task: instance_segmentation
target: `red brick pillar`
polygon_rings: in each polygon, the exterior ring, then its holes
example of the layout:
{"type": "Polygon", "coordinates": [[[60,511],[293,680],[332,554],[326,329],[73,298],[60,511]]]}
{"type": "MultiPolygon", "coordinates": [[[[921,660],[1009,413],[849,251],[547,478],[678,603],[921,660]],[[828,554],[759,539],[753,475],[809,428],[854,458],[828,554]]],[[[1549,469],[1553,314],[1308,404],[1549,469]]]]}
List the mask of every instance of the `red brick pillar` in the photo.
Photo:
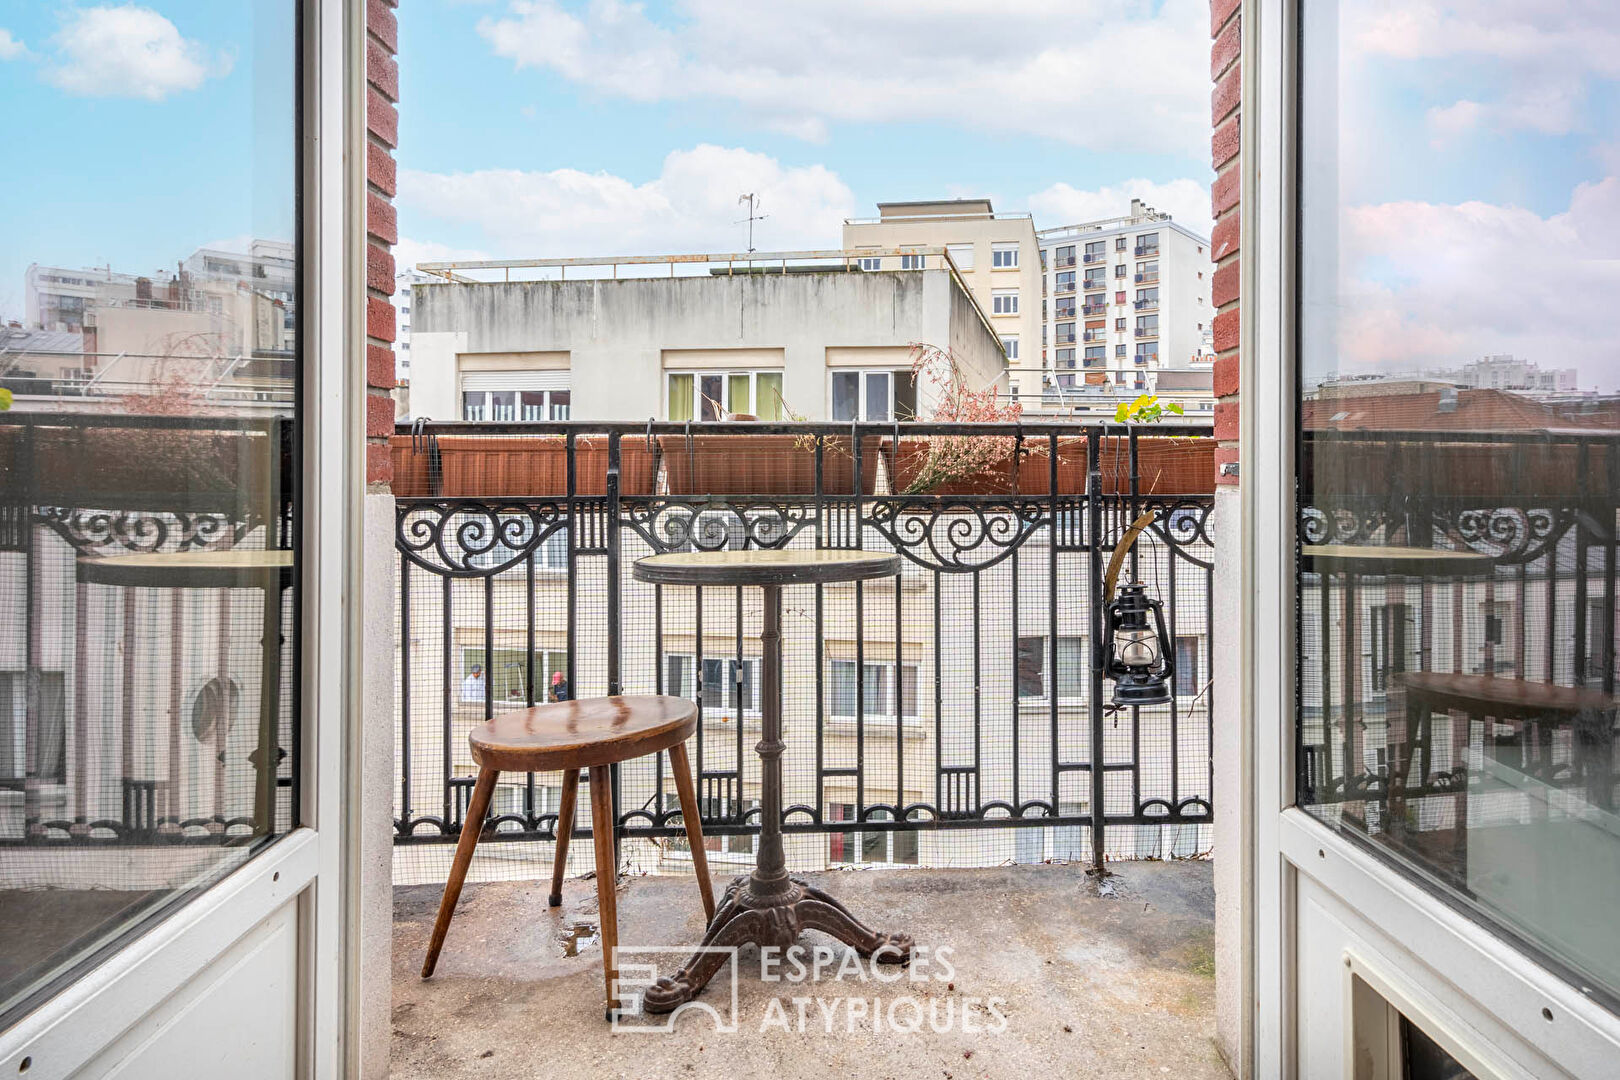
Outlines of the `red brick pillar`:
{"type": "Polygon", "coordinates": [[[395,336],[395,313],[390,301],[395,285],[395,266],[390,247],[398,240],[394,205],[396,168],[393,153],[397,145],[399,84],[397,54],[397,0],[367,0],[367,249],[366,253],[367,323],[366,361],[368,394],[366,404],[367,484],[375,490],[392,482],[392,468],[387,439],[394,427],[394,403],[390,392],[395,385],[395,364],[391,345],[395,336]]]}
{"type": "Polygon", "coordinates": [[[1220,444],[1216,452],[1217,485],[1237,483],[1239,403],[1240,249],[1241,182],[1240,145],[1242,60],[1241,41],[1242,0],[1211,0],[1212,145],[1212,164],[1217,173],[1212,189],[1213,227],[1211,245],[1215,267],[1212,286],[1214,352],[1213,391],[1216,397],[1214,432],[1220,444]]]}

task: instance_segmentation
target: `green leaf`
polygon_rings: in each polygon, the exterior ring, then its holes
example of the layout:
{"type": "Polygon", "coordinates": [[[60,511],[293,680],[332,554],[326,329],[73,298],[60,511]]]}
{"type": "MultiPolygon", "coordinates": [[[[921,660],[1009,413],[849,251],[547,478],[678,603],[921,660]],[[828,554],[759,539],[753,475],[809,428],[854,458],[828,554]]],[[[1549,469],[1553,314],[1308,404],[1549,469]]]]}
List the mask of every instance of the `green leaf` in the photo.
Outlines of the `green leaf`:
{"type": "Polygon", "coordinates": [[[1128,419],[1130,407],[1127,403],[1122,402],[1116,408],[1115,417],[1116,423],[1125,423],[1128,419]]]}
{"type": "Polygon", "coordinates": [[[1184,415],[1184,408],[1178,403],[1171,402],[1166,406],[1168,410],[1177,415],[1184,415]]]}
{"type": "Polygon", "coordinates": [[[12,407],[13,401],[13,392],[5,388],[0,388],[0,411],[8,410],[12,407]]]}

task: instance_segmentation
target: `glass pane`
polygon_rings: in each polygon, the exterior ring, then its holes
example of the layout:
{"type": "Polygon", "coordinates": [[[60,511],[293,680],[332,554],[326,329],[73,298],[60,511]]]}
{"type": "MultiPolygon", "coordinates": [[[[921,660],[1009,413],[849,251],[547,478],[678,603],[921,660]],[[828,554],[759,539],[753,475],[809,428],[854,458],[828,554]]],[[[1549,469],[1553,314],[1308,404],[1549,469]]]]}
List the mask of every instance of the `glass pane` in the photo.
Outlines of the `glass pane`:
{"type": "Polygon", "coordinates": [[[704,421],[720,420],[725,409],[724,400],[724,378],[720,375],[703,375],[699,377],[700,397],[700,419],[704,421]]]}
{"type": "Polygon", "coordinates": [[[849,421],[857,419],[859,408],[859,376],[858,372],[836,371],[831,374],[831,419],[837,421],[849,421]]]}
{"type": "Polygon", "coordinates": [[[894,372],[895,402],[896,418],[904,420],[917,418],[917,395],[915,378],[910,370],[894,372]]]}
{"type": "Polygon", "coordinates": [[[1620,1003],[1620,936],[1614,932],[1613,898],[1620,893],[1620,819],[1615,808],[1616,484],[1620,447],[1611,396],[1620,386],[1620,306],[1610,302],[1620,244],[1620,178],[1614,153],[1616,70],[1603,56],[1576,43],[1620,30],[1620,8],[1596,4],[1573,16],[1556,5],[1516,0],[1494,6],[1488,22],[1515,27],[1509,38],[1463,41],[1484,17],[1476,4],[1438,3],[1416,29],[1386,0],[1303,5],[1299,404],[1299,713],[1295,725],[1298,801],[1323,822],[1366,839],[1398,868],[1530,946],[1569,980],[1620,1003]],[[1559,62],[1548,68],[1524,58],[1544,46],[1559,62]],[[1525,304],[1524,282],[1553,282],[1525,304]]]}
{"type": "Polygon", "coordinates": [[[1041,697],[1045,695],[1044,672],[1046,637],[1020,637],[1017,642],[1017,689],[1019,697],[1041,697]]]}
{"type": "Polygon", "coordinates": [[[782,391],[782,374],[778,372],[761,372],[755,376],[756,390],[755,414],[763,421],[778,421],[784,419],[782,391]]]}
{"type": "Polygon", "coordinates": [[[10,405],[0,416],[0,830],[1,862],[27,871],[0,876],[0,1030],[75,978],[90,955],[156,923],[294,827],[297,757],[294,485],[298,467],[293,427],[300,365],[295,2],[214,5],[143,0],[141,6],[9,4],[5,29],[36,52],[0,66],[11,159],[0,182],[0,350],[10,405]],[[133,164],[110,175],[110,159],[133,164]]]}
{"type": "Polygon", "coordinates": [[[511,422],[517,420],[517,393],[513,391],[502,391],[489,393],[490,409],[489,419],[496,422],[511,422]]]}
{"type": "Polygon", "coordinates": [[[524,421],[543,421],[551,418],[548,412],[547,391],[524,391],[519,394],[520,419],[524,421]]]}
{"type": "Polygon", "coordinates": [[[753,414],[750,390],[750,376],[745,373],[729,375],[728,380],[728,391],[727,408],[729,412],[740,414],[753,414]]]}
{"type": "Polygon", "coordinates": [[[865,383],[866,406],[864,419],[871,421],[882,421],[891,419],[889,386],[890,377],[888,372],[869,372],[864,375],[865,383]]]}
{"type": "Polygon", "coordinates": [[[571,411],[571,400],[570,391],[564,390],[548,391],[549,397],[550,419],[556,421],[569,420],[571,411]]]}
{"type": "Polygon", "coordinates": [[[669,402],[668,417],[671,421],[682,422],[694,419],[694,377],[689,374],[669,375],[669,402]]]}
{"type": "Polygon", "coordinates": [[[487,407],[487,393],[480,391],[463,393],[463,419],[467,421],[484,421],[489,419],[487,407]]]}

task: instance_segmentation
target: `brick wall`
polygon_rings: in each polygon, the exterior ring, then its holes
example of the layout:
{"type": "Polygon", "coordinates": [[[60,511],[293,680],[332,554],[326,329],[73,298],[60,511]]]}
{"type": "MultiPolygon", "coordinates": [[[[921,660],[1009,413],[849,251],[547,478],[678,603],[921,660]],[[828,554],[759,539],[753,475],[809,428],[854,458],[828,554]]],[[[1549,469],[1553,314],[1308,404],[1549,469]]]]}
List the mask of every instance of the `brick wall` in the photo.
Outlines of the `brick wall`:
{"type": "Polygon", "coordinates": [[[1217,173],[1212,188],[1213,229],[1211,243],[1215,267],[1211,297],[1216,310],[1213,326],[1215,358],[1212,387],[1216,398],[1214,428],[1220,444],[1216,452],[1217,484],[1236,484],[1238,476],[1221,474],[1223,465],[1238,461],[1240,278],[1240,146],[1242,61],[1240,44],[1242,0],[1211,0],[1212,164],[1217,173]]]}
{"type": "Polygon", "coordinates": [[[393,153],[397,145],[399,84],[397,59],[397,0],[367,0],[367,132],[366,365],[368,390],[366,416],[368,485],[377,490],[393,480],[387,439],[394,427],[394,404],[389,392],[395,386],[395,366],[391,345],[395,336],[395,313],[390,301],[396,279],[391,246],[398,240],[394,202],[396,168],[393,153]]]}

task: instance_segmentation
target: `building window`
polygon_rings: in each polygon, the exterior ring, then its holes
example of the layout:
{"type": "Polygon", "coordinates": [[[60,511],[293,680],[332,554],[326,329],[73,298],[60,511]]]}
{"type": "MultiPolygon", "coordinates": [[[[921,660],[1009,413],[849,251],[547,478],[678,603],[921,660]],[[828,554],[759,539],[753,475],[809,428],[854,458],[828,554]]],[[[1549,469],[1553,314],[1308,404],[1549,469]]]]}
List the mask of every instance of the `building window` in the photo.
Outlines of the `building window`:
{"type": "Polygon", "coordinates": [[[1075,359],[1075,349],[1071,347],[1067,348],[1059,348],[1055,350],[1055,364],[1059,367],[1073,367],[1075,359]]]}
{"type": "Polygon", "coordinates": [[[864,256],[857,259],[859,267],[862,271],[872,272],[880,270],[882,261],[881,257],[864,256]]]}
{"type": "Polygon", "coordinates": [[[1156,338],[1158,334],[1158,314],[1150,315],[1136,316],[1135,336],[1139,338],[1156,338]]]}
{"type": "Polygon", "coordinates": [[[1054,310],[1056,318],[1075,318],[1076,306],[1075,297],[1071,296],[1056,298],[1054,305],[1054,310]]]}
{"type": "Polygon", "coordinates": [[[1139,284],[1150,284],[1159,280],[1159,264],[1157,260],[1137,263],[1137,271],[1134,281],[1139,284]]]}
{"type": "Polygon", "coordinates": [[[1006,356],[1009,361],[1017,361],[1019,357],[1019,340],[1017,336],[1007,336],[1000,339],[1006,356]]]}
{"type": "Polygon", "coordinates": [[[1010,269],[1019,267],[1019,246],[1016,242],[1010,243],[999,242],[992,245],[992,269],[1010,269]]]}
{"type": "Polygon", "coordinates": [[[901,270],[921,270],[926,268],[925,264],[926,256],[922,254],[905,254],[901,256],[901,270]]]}
{"type": "Polygon", "coordinates": [[[992,292],[992,314],[997,315],[1013,315],[1019,312],[1019,295],[1017,290],[997,290],[992,292]]]}
{"type": "Polygon", "coordinates": [[[914,720],[918,715],[919,693],[918,671],[915,664],[902,664],[898,689],[900,696],[897,709],[893,662],[865,662],[864,679],[858,686],[856,676],[856,663],[852,660],[829,660],[827,687],[829,716],[834,719],[853,720],[857,715],[857,698],[861,710],[868,719],[894,719],[897,715],[914,720]]]}
{"type": "Polygon", "coordinates": [[[665,695],[697,701],[711,715],[717,713],[734,717],[741,711],[744,715],[757,715],[759,710],[761,659],[746,656],[740,661],[733,657],[705,657],[702,662],[700,683],[693,681],[696,670],[693,655],[670,653],[664,657],[665,695]]]}
{"type": "MultiPolygon", "coordinates": [[[[1017,665],[1016,676],[1018,697],[1022,700],[1049,700],[1052,689],[1048,637],[1041,636],[1020,636],[1017,641],[1017,665]]],[[[1057,695],[1059,700],[1079,700],[1085,697],[1084,637],[1079,636],[1058,636],[1057,641],[1057,695]]]]}
{"type": "Polygon", "coordinates": [[[1114,269],[1114,278],[1123,278],[1126,273],[1126,264],[1117,264],[1114,269]]]}
{"type": "Polygon", "coordinates": [[[1135,348],[1135,361],[1137,365],[1152,366],[1157,366],[1159,356],[1157,343],[1147,342],[1137,344],[1135,348]]]}
{"type": "Polygon", "coordinates": [[[523,650],[485,649],[480,647],[462,649],[462,680],[459,697],[463,703],[483,703],[485,693],[493,694],[492,705],[507,707],[527,707],[531,701],[536,704],[573,697],[567,682],[567,652],[560,650],[535,650],[531,658],[523,650]],[[533,680],[532,699],[529,692],[531,672],[533,680]],[[475,668],[480,669],[477,677],[472,674],[475,668]]]}
{"type": "Polygon", "coordinates": [[[1061,345],[1066,344],[1073,344],[1076,339],[1076,324],[1072,322],[1055,324],[1055,344],[1061,345]]]}
{"type": "Polygon", "coordinates": [[[1075,265],[1076,247],[1072,244],[1055,248],[1054,267],[1071,267],[1075,265]]]}
{"type": "Polygon", "coordinates": [[[1106,256],[1106,245],[1103,240],[1085,243],[1083,260],[1086,264],[1090,264],[1102,261],[1106,256]]]}
{"type": "MultiPolygon", "coordinates": [[[[828,835],[828,861],[835,864],[878,863],[914,864],[918,862],[918,833],[909,831],[859,831],[847,833],[834,832],[828,835]]],[[[833,803],[827,807],[827,821],[853,821],[857,813],[853,804],[833,803]]],[[[893,819],[888,810],[874,810],[871,816],[872,820],[888,821],[893,819]]]]}
{"type": "Polygon", "coordinates": [[[947,246],[946,250],[952,262],[960,271],[971,271],[975,265],[974,248],[973,244],[953,244],[947,246]]]}
{"type": "Polygon", "coordinates": [[[1117,305],[1124,305],[1126,302],[1126,293],[1123,291],[1116,291],[1114,295],[1114,303],[1117,305]]]}
{"type": "Polygon", "coordinates": [[[1084,287],[1088,290],[1101,289],[1106,288],[1106,269],[1102,267],[1094,267],[1085,271],[1084,287]]]}
{"type": "Polygon", "coordinates": [[[1126,320],[1124,317],[1119,317],[1115,319],[1115,325],[1114,329],[1119,332],[1123,332],[1127,329],[1126,320]]]}
{"type": "Polygon", "coordinates": [[[568,420],[570,412],[570,390],[473,390],[463,392],[463,420],[478,422],[527,422],[568,420]]]}
{"type": "Polygon", "coordinates": [[[1102,345],[1086,346],[1084,351],[1085,367],[1102,366],[1106,360],[1106,346],[1102,345]]]}
{"type": "Polygon", "coordinates": [[[1137,236],[1134,254],[1138,256],[1143,256],[1157,254],[1159,247],[1159,235],[1155,233],[1144,234],[1137,236]]]}
{"type": "Polygon", "coordinates": [[[1076,275],[1073,271],[1056,273],[1054,281],[1054,294],[1072,293],[1075,289],[1076,275]]]}
{"type": "Polygon", "coordinates": [[[1157,307],[1159,300],[1159,290],[1156,286],[1151,288],[1139,288],[1136,292],[1135,306],[1139,310],[1157,307]]]}
{"type": "Polygon", "coordinates": [[[1116,237],[1115,244],[1115,251],[1124,251],[1127,247],[1127,242],[1124,236],[1116,237]]]}
{"type": "Polygon", "coordinates": [[[829,413],[830,419],[838,421],[883,421],[915,419],[917,407],[915,379],[911,369],[891,370],[869,370],[847,369],[830,372],[829,383],[831,400],[829,413]]]}
{"type": "Polygon", "coordinates": [[[1127,346],[1124,344],[1117,344],[1115,347],[1115,358],[1123,359],[1127,357],[1127,346]]]}
{"type": "Polygon", "coordinates": [[[727,371],[671,372],[667,375],[667,416],[672,421],[720,421],[727,415],[753,415],[764,421],[782,420],[782,373],[779,369],[758,371],[727,371]]]}
{"type": "Polygon", "coordinates": [[[27,673],[23,671],[0,672],[0,717],[5,723],[0,729],[0,790],[20,790],[29,777],[51,784],[65,784],[67,774],[65,688],[64,673],[48,671],[38,673],[38,722],[34,732],[34,769],[28,770],[27,721],[27,673]]]}

